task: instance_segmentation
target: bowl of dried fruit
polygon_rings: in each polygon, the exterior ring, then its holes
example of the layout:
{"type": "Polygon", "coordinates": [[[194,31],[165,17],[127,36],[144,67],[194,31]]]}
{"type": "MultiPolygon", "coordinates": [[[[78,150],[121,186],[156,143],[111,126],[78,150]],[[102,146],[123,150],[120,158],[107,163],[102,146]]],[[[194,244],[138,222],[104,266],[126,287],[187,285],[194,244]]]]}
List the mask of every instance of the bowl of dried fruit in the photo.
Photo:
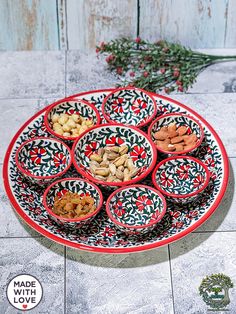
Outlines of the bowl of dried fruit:
{"type": "Polygon", "coordinates": [[[199,121],[189,115],[173,113],[174,114],[166,114],[159,117],[150,125],[148,129],[148,133],[151,138],[154,142],[158,150],[159,151],[165,154],[172,155],[183,155],[195,151],[201,144],[203,140],[204,136],[204,132],[202,127],[199,121]]]}
{"type": "Polygon", "coordinates": [[[102,194],[100,190],[97,186],[92,183],[80,178],[65,178],[52,183],[45,191],[43,197],[43,204],[49,215],[56,223],[67,228],[73,229],[78,228],[90,222],[97,215],[101,208],[103,203],[103,198],[102,194]]]}
{"type": "Polygon", "coordinates": [[[102,111],[105,118],[109,123],[117,123],[139,127],[142,127],[146,125],[153,119],[154,119],[157,112],[157,105],[155,100],[152,95],[145,91],[144,90],[132,87],[126,87],[124,88],[119,88],[110,93],[104,100],[102,106],[102,111]]]}
{"type": "Polygon", "coordinates": [[[72,149],[72,155],[73,163],[77,171],[84,177],[94,182],[107,188],[115,188],[135,183],[145,178],[152,170],[156,164],[157,154],[156,148],[154,144],[145,133],[135,127],[118,124],[105,124],[94,127],[83,134],[74,142],[72,149]]]}
{"type": "Polygon", "coordinates": [[[54,180],[59,178],[67,172],[70,167],[72,163],[72,159],[71,152],[68,146],[63,142],[59,140],[54,138],[42,137],[36,137],[26,141],[20,145],[16,152],[15,160],[18,168],[21,173],[28,179],[33,183],[42,184],[47,184],[54,180]]]}
{"type": "Polygon", "coordinates": [[[122,231],[129,234],[143,234],[152,230],[155,228],[157,223],[162,219],[165,214],[166,210],[166,202],[164,196],[158,191],[154,189],[149,186],[141,185],[133,185],[129,186],[120,188],[112,193],[109,197],[106,203],[106,211],[108,216],[113,223],[122,231]]]}
{"type": "Polygon", "coordinates": [[[61,100],[49,106],[45,113],[44,117],[44,121],[46,128],[53,136],[58,137],[64,140],[69,142],[73,141],[77,138],[84,132],[95,125],[100,124],[100,116],[98,111],[95,106],[84,100],[80,99],[71,98],[66,100],[61,100]]]}
{"type": "Polygon", "coordinates": [[[194,201],[201,196],[201,194],[208,185],[210,178],[210,173],[207,167],[204,163],[197,159],[193,157],[189,156],[175,156],[165,159],[159,163],[153,172],[152,177],[152,181],[155,187],[162,193],[163,193],[167,200],[177,203],[181,203],[183,204],[194,201]]]}

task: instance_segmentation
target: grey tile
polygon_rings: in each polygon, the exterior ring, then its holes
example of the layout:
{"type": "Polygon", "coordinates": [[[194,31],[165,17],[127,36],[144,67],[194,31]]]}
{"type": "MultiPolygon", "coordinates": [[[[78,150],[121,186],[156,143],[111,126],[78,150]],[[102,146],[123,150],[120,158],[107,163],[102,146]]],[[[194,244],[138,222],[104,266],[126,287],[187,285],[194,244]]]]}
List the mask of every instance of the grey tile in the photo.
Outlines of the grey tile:
{"type": "Polygon", "coordinates": [[[117,81],[117,78],[107,70],[106,63],[103,57],[97,58],[95,53],[88,54],[77,51],[67,51],[67,64],[66,87],[66,96],[84,91],[106,88],[114,87],[117,81]]]}
{"type": "Polygon", "coordinates": [[[236,94],[232,93],[226,94],[195,94],[173,95],[170,97],[177,100],[188,106],[199,113],[200,115],[208,121],[218,134],[220,138],[221,138],[229,156],[232,157],[236,157],[236,145],[235,134],[236,126],[235,128],[236,114],[236,94]]]}
{"type": "MultiPolygon", "coordinates": [[[[170,245],[171,263],[174,295],[175,313],[180,314],[186,313],[190,314],[203,313],[207,313],[207,306],[203,301],[198,292],[199,287],[203,278],[207,275],[222,273],[229,276],[235,285],[236,282],[236,233],[219,233],[206,234],[192,234],[177,242],[170,245]]],[[[229,313],[236,313],[236,288],[229,290],[231,302],[229,306],[229,313]]]]}
{"type": "Polygon", "coordinates": [[[36,308],[30,311],[32,313],[48,314],[55,313],[62,314],[64,311],[64,262],[63,247],[62,247],[44,238],[39,240],[31,239],[0,239],[1,244],[0,275],[0,305],[1,313],[8,314],[14,314],[17,312],[8,302],[6,296],[6,288],[9,281],[14,277],[23,273],[29,274],[34,276],[41,282],[43,289],[43,299],[36,308]]]}
{"type": "Polygon", "coordinates": [[[67,313],[94,314],[130,314],[151,314],[164,313],[169,314],[173,313],[170,276],[167,247],[162,248],[135,254],[115,255],[106,255],[83,252],[76,251],[72,249],[67,249],[67,264],[66,268],[67,284],[67,313]]]}
{"type": "Polygon", "coordinates": [[[225,195],[220,204],[220,205],[211,217],[201,227],[197,229],[197,232],[204,231],[236,231],[236,217],[235,213],[236,203],[235,184],[236,164],[236,159],[230,159],[230,173],[228,186],[225,195]]]}
{"type": "Polygon", "coordinates": [[[12,138],[22,125],[42,107],[48,104],[54,100],[54,99],[41,100],[33,99],[16,99],[0,100],[0,107],[1,111],[0,120],[0,132],[1,136],[0,147],[0,162],[3,162],[4,156],[8,146],[12,138]]]}
{"type": "Polygon", "coordinates": [[[8,51],[6,52],[0,52],[0,70],[1,74],[0,81],[0,98],[15,98],[60,97],[64,97],[65,87],[65,53],[62,51],[36,51],[32,52],[28,51],[18,52],[12,52],[8,51]]]}

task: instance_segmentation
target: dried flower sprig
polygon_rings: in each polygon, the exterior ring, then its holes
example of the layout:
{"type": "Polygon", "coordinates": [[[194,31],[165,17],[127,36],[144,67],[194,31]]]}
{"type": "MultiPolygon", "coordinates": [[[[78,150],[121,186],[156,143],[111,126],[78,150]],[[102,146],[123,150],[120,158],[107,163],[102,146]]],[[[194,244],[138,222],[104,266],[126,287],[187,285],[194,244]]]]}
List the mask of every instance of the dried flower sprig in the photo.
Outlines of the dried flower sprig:
{"type": "Polygon", "coordinates": [[[110,41],[108,44],[103,42],[95,48],[97,53],[106,55],[106,61],[110,70],[114,72],[120,76],[121,82],[120,86],[134,86],[154,92],[163,90],[167,93],[175,91],[184,92],[194,83],[199,72],[208,66],[216,62],[230,60],[236,60],[236,56],[222,56],[210,55],[194,51],[178,44],[161,40],[155,43],[150,43],[138,37],[134,40],[124,38],[110,41]]]}

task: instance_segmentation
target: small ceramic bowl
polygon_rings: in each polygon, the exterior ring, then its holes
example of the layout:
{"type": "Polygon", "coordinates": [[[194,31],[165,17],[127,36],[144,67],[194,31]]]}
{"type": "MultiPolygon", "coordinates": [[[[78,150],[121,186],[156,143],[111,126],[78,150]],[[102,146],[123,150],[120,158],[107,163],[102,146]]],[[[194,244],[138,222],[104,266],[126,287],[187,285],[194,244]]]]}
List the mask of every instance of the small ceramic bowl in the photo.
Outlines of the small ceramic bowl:
{"type": "Polygon", "coordinates": [[[52,124],[51,120],[53,115],[55,114],[59,114],[66,113],[70,115],[74,114],[75,113],[80,114],[82,117],[93,120],[94,125],[96,125],[100,124],[100,116],[98,111],[95,107],[95,106],[84,100],[80,99],[73,98],[69,98],[67,99],[58,101],[49,106],[45,113],[44,117],[44,121],[47,131],[55,137],[59,138],[67,142],[67,143],[71,143],[75,141],[78,136],[77,137],[67,136],[60,135],[53,130],[52,128],[52,124]]]}
{"type": "Polygon", "coordinates": [[[137,182],[145,178],[151,171],[156,164],[157,154],[155,146],[144,132],[135,127],[118,124],[105,124],[103,125],[95,126],[80,136],[73,145],[72,150],[72,155],[73,163],[77,171],[84,177],[96,183],[109,189],[136,183],[137,182]],[[98,152],[98,149],[107,146],[119,146],[124,144],[127,145],[129,149],[127,153],[133,161],[135,166],[140,169],[139,170],[135,177],[128,181],[122,182],[108,182],[97,179],[91,173],[89,168],[90,162],[90,155],[98,152]]]}
{"type": "Polygon", "coordinates": [[[195,201],[201,194],[209,183],[210,177],[210,173],[206,165],[199,160],[193,157],[189,156],[175,156],[166,159],[160,162],[157,166],[153,172],[152,177],[152,181],[155,187],[162,193],[163,193],[167,200],[177,203],[181,203],[183,204],[195,201]]]}
{"type": "Polygon", "coordinates": [[[139,127],[142,127],[146,125],[155,118],[157,111],[157,105],[155,99],[149,93],[144,90],[136,88],[130,87],[124,88],[119,88],[114,91],[107,96],[104,100],[102,106],[102,111],[105,118],[109,123],[117,123],[139,127]]]}
{"type": "Polygon", "coordinates": [[[33,183],[42,184],[47,184],[54,180],[59,178],[70,168],[72,161],[71,153],[69,148],[66,144],[59,140],[53,138],[41,137],[36,137],[26,141],[20,145],[16,152],[16,164],[20,172],[33,183]]]}
{"type": "Polygon", "coordinates": [[[43,204],[49,215],[51,219],[61,226],[72,229],[78,228],[90,222],[97,215],[101,208],[103,203],[103,198],[102,194],[100,190],[97,186],[92,183],[87,181],[80,178],[66,178],[57,181],[51,184],[45,191],[43,197],[43,204]],[[73,193],[77,193],[82,196],[84,195],[93,197],[95,201],[96,209],[94,212],[88,215],[81,218],[71,219],[62,217],[55,214],[52,210],[53,205],[54,201],[56,195],[60,197],[68,191],[73,193]]]}
{"type": "Polygon", "coordinates": [[[141,185],[134,185],[130,186],[124,187],[113,192],[109,197],[106,203],[106,211],[108,216],[113,223],[122,231],[129,234],[142,234],[147,232],[153,230],[156,225],[163,217],[166,211],[166,203],[165,199],[161,193],[154,189],[149,186],[141,185]]]}
{"type": "Polygon", "coordinates": [[[149,127],[148,130],[148,134],[151,139],[155,142],[154,134],[163,126],[167,126],[172,123],[175,123],[177,127],[183,126],[187,126],[188,129],[187,134],[189,135],[193,133],[197,136],[198,139],[195,146],[194,146],[190,149],[179,151],[168,151],[156,146],[158,151],[159,151],[170,156],[173,155],[183,155],[194,152],[201,144],[203,140],[204,136],[204,131],[202,126],[199,121],[198,121],[194,118],[191,116],[184,114],[173,113],[171,114],[165,114],[159,117],[155,120],[153,122],[149,127]]]}

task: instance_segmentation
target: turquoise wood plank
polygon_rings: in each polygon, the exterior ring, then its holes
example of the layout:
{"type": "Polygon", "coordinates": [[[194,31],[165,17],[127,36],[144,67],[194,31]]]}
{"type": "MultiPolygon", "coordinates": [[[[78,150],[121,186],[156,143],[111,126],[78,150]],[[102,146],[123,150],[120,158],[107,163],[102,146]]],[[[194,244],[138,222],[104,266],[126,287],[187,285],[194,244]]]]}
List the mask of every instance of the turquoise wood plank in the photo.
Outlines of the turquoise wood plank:
{"type": "Polygon", "coordinates": [[[58,36],[57,7],[56,0],[0,0],[0,50],[38,50],[59,49],[58,36]]]}
{"type": "MultiPolygon", "coordinates": [[[[194,48],[219,48],[224,47],[226,24],[228,0],[154,0],[140,0],[140,33],[141,37],[154,41],[161,39],[166,39],[170,41],[179,42],[187,46],[194,48]]],[[[236,28],[234,28],[233,36],[235,37],[236,28]]],[[[231,1],[235,3],[235,0],[231,1]]]]}
{"type": "Polygon", "coordinates": [[[102,41],[108,41],[115,38],[126,37],[136,37],[137,17],[137,0],[92,0],[66,0],[67,10],[67,21],[68,43],[69,49],[74,49],[87,50],[94,49],[97,44],[102,41]]]}

